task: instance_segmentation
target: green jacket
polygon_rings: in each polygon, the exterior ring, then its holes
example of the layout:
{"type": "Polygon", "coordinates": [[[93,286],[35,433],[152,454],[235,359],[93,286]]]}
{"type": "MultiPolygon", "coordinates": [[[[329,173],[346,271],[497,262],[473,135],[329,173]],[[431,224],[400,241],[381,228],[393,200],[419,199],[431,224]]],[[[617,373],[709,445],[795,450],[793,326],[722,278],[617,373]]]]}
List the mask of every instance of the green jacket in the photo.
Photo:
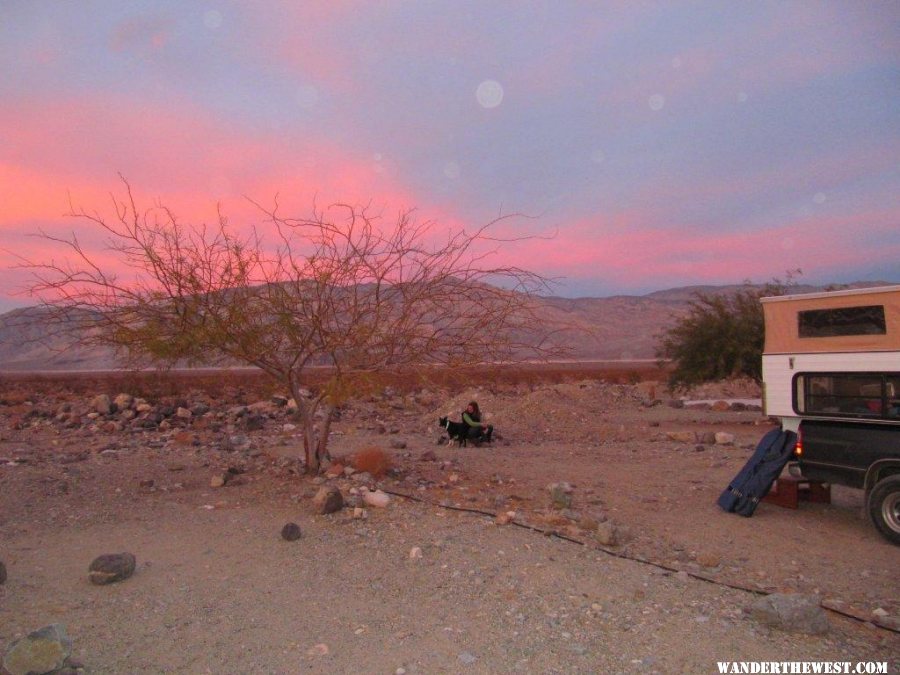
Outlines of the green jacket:
{"type": "Polygon", "coordinates": [[[482,427],[482,423],[474,418],[467,412],[463,412],[462,417],[464,423],[471,427],[478,427],[478,428],[482,427]]]}

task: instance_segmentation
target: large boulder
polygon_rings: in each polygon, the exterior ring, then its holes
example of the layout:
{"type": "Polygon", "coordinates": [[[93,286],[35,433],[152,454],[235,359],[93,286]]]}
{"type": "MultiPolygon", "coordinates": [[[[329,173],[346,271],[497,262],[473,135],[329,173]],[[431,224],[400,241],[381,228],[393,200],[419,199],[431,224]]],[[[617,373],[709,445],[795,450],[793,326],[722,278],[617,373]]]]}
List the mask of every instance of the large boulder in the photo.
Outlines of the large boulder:
{"type": "Polygon", "coordinates": [[[36,674],[41,675],[55,671],[62,668],[71,653],[71,640],[67,637],[64,627],[58,624],[52,624],[39,629],[12,643],[5,653],[2,663],[3,669],[11,675],[23,675],[36,674]]]}
{"type": "Polygon", "coordinates": [[[104,585],[127,579],[134,573],[136,565],[136,559],[133,554],[125,552],[116,554],[106,554],[99,556],[93,560],[89,567],[89,578],[92,583],[98,585],[104,585]]]}

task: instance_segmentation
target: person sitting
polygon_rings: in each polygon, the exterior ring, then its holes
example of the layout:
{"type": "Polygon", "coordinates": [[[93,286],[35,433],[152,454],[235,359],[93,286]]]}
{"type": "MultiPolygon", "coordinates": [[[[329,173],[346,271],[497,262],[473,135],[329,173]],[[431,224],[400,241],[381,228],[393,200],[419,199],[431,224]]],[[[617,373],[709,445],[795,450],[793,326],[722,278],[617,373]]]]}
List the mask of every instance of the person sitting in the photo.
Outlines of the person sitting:
{"type": "Polygon", "coordinates": [[[493,425],[482,423],[480,411],[477,402],[471,401],[462,415],[463,422],[467,428],[467,438],[475,442],[475,446],[479,445],[481,441],[492,442],[493,425]]]}

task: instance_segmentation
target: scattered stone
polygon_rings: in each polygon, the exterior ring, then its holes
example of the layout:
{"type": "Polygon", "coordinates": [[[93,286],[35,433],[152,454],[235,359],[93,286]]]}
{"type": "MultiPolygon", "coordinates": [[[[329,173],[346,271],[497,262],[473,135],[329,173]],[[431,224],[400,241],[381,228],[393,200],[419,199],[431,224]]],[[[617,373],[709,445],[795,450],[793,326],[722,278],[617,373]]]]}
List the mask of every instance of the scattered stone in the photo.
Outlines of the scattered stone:
{"type": "Polygon", "coordinates": [[[391,496],[380,490],[375,491],[364,491],[362,495],[365,504],[378,508],[384,508],[388,506],[391,500],[391,496]]]}
{"type": "Polygon", "coordinates": [[[666,432],[666,436],[669,440],[681,443],[692,443],[696,442],[696,433],[689,431],[670,431],[666,432]]]}
{"type": "Polygon", "coordinates": [[[310,648],[306,652],[308,656],[325,656],[329,654],[329,647],[323,643],[319,643],[310,648]]]}
{"type": "Polygon", "coordinates": [[[708,568],[713,568],[719,566],[721,563],[721,557],[712,552],[702,552],[696,556],[696,562],[702,566],[708,568]]]}
{"type": "Polygon", "coordinates": [[[156,482],[152,479],[144,479],[139,482],[139,486],[142,488],[150,488],[154,487],[155,483],[156,482]]]}
{"type": "Polygon", "coordinates": [[[618,545],[620,538],[618,529],[612,521],[606,521],[598,524],[594,535],[596,539],[601,545],[612,546],[618,545]]]}
{"type": "Polygon", "coordinates": [[[802,594],[787,594],[775,593],[758,599],[746,610],[752,618],[772,627],[787,631],[809,634],[823,634],[829,631],[829,625],[823,609],[817,596],[802,594]]]}
{"type": "Polygon", "coordinates": [[[108,395],[104,394],[93,397],[89,405],[89,406],[92,411],[101,415],[107,415],[112,413],[112,403],[108,395]]]}
{"type": "Polygon", "coordinates": [[[336,478],[344,474],[345,467],[339,463],[332,463],[325,472],[325,476],[328,478],[336,478]]]}
{"type": "Polygon", "coordinates": [[[368,512],[363,508],[358,506],[353,509],[353,519],[366,519],[368,516],[368,512]]]}
{"type": "Polygon", "coordinates": [[[549,484],[547,489],[550,495],[552,507],[558,509],[569,509],[572,505],[572,497],[573,487],[567,482],[549,484]]]}
{"type": "Polygon", "coordinates": [[[393,449],[406,449],[407,445],[406,441],[396,439],[391,441],[390,446],[393,449]]]}
{"type": "Polygon", "coordinates": [[[301,536],[301,529],[296,523],[290,522],[283,526],[281,533],[282,538],[287,541],[297,541],[301,536]]]}
{"type": "Polygon", "coordinates": [[[187,420],[192,418],[193,414],[191,410],[183,407],[178,407],[175,412],[175,415],[177,418],[187,420]]]}
{"type": "Polygon", "coordinates": [[[420,455],[420,461],[427,462],[433,462],[438,460],[436,453],[432,450],[427,450],[420,455]]]}
{"type": "Polygon", "coordinates": [[[333,513],[340,510],[343,506],[344,501],[341,491],[335,486],[323,486],[313,498],[313,502],[316,513],[323,515],[333,513]]]}
{"type": "Polygon", "coordinates": [[[717,412],[726,412],[730,410],[730,404],[726,401],[722,400],[718,400],[710,405],[710,410],[717,412]]]}
{"type": "Polygon", "coordinates": [[[468,652],[461,652],[458,656],[458,660],[465,665],[470,665],[474,664],[477,659],[474,655],[468,652]]]}
{"type": "Polygon", "coordinates": [[[711,445],[716,443],[716,433],[714,432],[708,431],[697,434],[696,438],[697,442],[702,444],[711,445]]]}
{"type": "Polygon", "coordinates": [[[409,554],[409,559],[422,559],[423,555],[422,549],[419,547],[411,547],[409,554]]]}
{"type": "Polygon", "coordinates": [[[124,411],[130,409],[134,405],[135,401],[134,397],[132,395],[125,393],[119,393],[113,401],[118,411],[124,411]]]}
{"type": "Polygon", "coordinates": [[[229,473],[220,473],[213,476],[210,480],[210,488],[220,488],[225,486],[228,481],[229,477],[229,473]]]}
{"type": "Polygon", "coordinates": [[[51,673],[63,668],[71,652],[71,641],[66,634],[64,626],[58,624],[52,624],[39,629],[12,643],[5,653],[2,663],[3,669],[11,675],[22,675],[51,673]]]}
{"type": "Polygon", "coordinates": [[[735,435],[727,432],[716,432],[715,436],[715,440],[716,444],[723,445],[733,445],[735,440],[735,435]]]}
{"type": "Polygon", "coordinates": [[[516,511],[509,511],[505,512],[502,512],[497,515],[494,522],[498,525],[506,525],[513,521],[516,515],[516,511]]]}
{"type": "Polygon", "coordinates": [[[125,552],[117,554],[105,554],[95,558],[89,567],[89,578],[92,583],[98,585],[104,585],[124,580],[130,577],[135,572],[136,560],[133,554],[125,552]]]}

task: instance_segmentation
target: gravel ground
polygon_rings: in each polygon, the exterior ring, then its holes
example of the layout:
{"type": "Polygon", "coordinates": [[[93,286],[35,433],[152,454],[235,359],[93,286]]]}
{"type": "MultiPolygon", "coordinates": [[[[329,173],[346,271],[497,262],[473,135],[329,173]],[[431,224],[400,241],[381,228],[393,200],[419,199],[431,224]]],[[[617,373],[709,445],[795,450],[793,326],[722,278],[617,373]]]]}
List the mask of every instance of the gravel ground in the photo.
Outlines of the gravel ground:
{"type": "MultiPolygon", "coordinates": [[[[239,449],[222,446],[218,433],[198,423],[162,431],[106,433],[96,425],[67,429],[49,421],[22,425],[20,407],[0,408],[0,556],[10,576],[0,588],[0,653],[15,639],[45,624],[62,623],[73,641],[73,654],[88,673],[445,673],[716,672],[716,661],[887,661],[895,673],[900,666],[900,635],[829,612],[830,631],[822,636],[784,632],[751,619],[744,610],[758,595],[724,586],[733,583],[764,592],[811,592],[864,618],[879,608],[895,618],[900,612],[896,548],[881,540],[861,515],[859,493],[835,488],[832,505],[804,504],[796,512],[764,504],[751,520],[720,512],[713,501],[768,427],[757,411],[726,412],[647,405],[648,387],[586,383],[385,397],[348,407],[335,427],[333,454],[347,462],[360,447],[380,447],[390,454],[398,471],[374,484],[430,503],[394,497],[386,509],[367,508],[362,520],[349,507],[331,515],[315,515],[310,500],[323,482],[295,474],[296,437],[275,415],[239,449]],[[478,399],[504,437],[492,447],[462,449],[435,444],[437,414],[458,409],[470,398],[478,399]],[[134,552],[138,562],[135,576],[115,585],[91,586],[86,569],[95,555],[122,551],[134,552]],[[498,513],[515,512],[515,521],[568,536],[585,546],[512,524],[498,525],[493,517],[443,508],[441,504],[498,513]],[[736,437],[730,445],[674,442],[667,433],[728,431],[736,437]],[[572,507],[551,509],[548,483],[570,484],[572,507]],[[287,521],[299,523],[304,536],[287,543],[278,534],[287,521]],[[601,545],[596,523],[613,524],[619,541],[601,545]],[[230,468],[236,471],[226,487],[211,489],[209,479],[230,468]]],[[[329,481],[348,496],[366,481],[343,476],[329,481]]]]}

